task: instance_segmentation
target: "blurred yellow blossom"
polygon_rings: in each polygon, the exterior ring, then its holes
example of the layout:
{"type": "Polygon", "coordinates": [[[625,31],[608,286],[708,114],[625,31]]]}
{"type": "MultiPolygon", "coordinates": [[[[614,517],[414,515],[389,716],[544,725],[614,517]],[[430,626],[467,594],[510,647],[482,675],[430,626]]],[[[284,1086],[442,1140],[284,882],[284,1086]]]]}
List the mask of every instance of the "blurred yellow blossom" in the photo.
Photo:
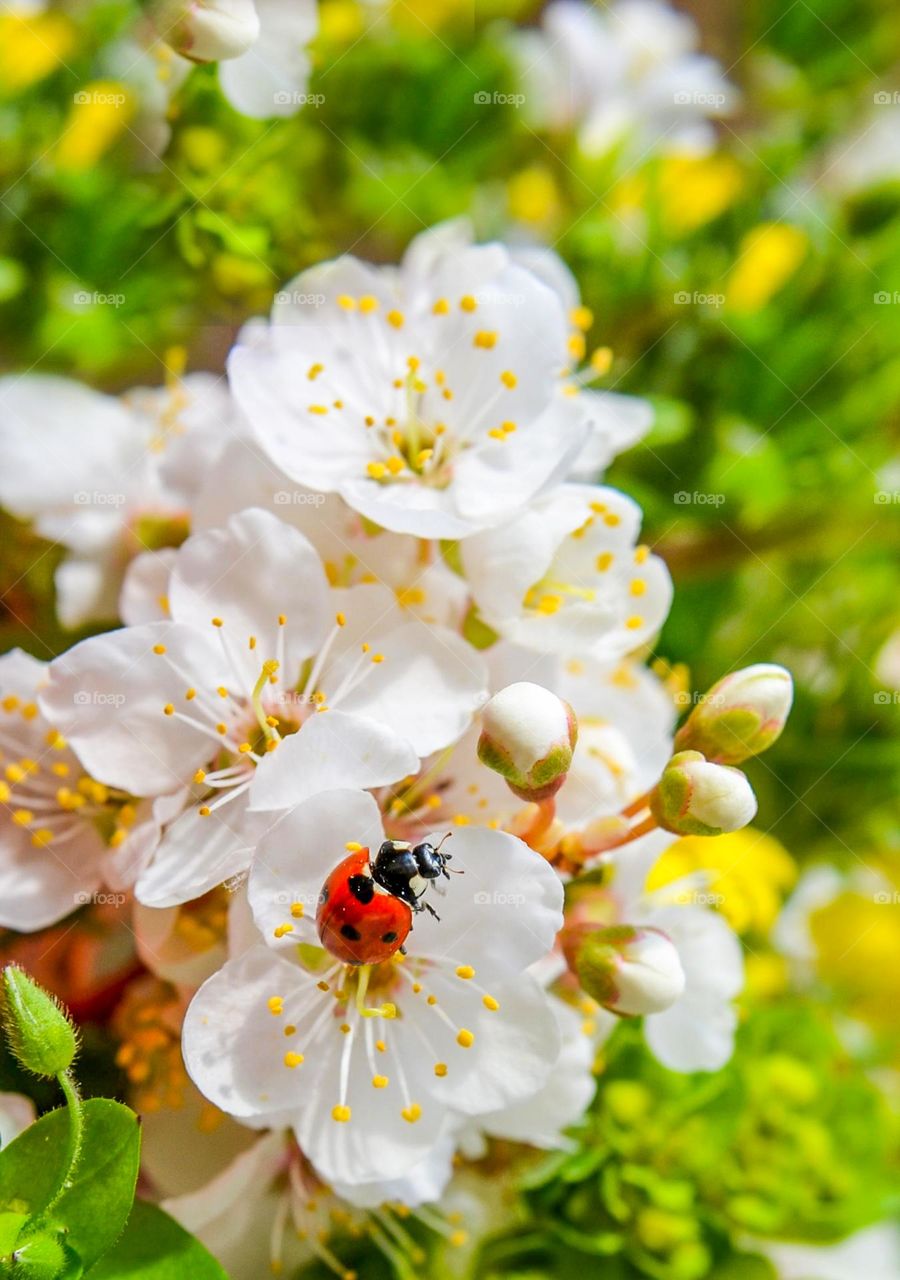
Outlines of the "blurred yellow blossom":
{"type": "Polygon", "coordinates": [[[691,836],[676,841],[662,856],[651,871],[647,884],[648,890],[653,891],[698,872],[707,873],[707,883],[699,889],[685,890],[685,900],[692,900],[706,892],[737,932],[764,934],[770,929],[780,909],[783,896],[796,880],[796,866],[790,855],[780,843],[772,837],[751,827],[728,834],[712,838],[691,836]]]}
{"type": "Polygon", "coordinates": [[[781,289],[799,267],[807,252],[808,238],[801,229],[784,223],[765,223],[757,226],[744,237],[739,248],[738,256],[727,284],[726,305],[733,310],[748,313],[757,312],[781,289]]]}
{"type": "Polygon", "coordinates": [[[612,200],[614,207],[624,212],[645,208],[654,196],[659,200],[661,216],[667,232],[672,235],[685,235],[705,225],[734,203],[743,190],[744,180],[741,169],[732,156],[720,154],[705,156],[674,155],[662,159],[655,170],[634,174],[622,180],[615,189],[612,200]]]}
{"type": "Polygon", "coordinates": [[[560,200],[558,188],[552,172],[544,166],[536,165],[522,170],[509,179],[507,190],[508,207],[512,218],[531,224],[543,224],[558,216],[560,209],[560,200]]]}
{"type": "Polygon", "coordinates": [[[827,904],[812,912],[808,925],[817,951],[817,969],[821,976],[841,992],[851,1013],[877,1028],[896,1033],[897,1012],[900,1007],[900,892],[877,892],[867,895],[847,890],[827,904]]]}
{"type": "Polygon", "coordinates": [[[0,95],[9,96],[18,93],[52,73],[61,65],[74,44],[74,29],[70,21],[62,14],[52,13],[30,15],[5,12],[0,14],[0,95]]]}
{"type": "Polygon", "coordinates": [[[59,168],[73,172],[83,172],[94,166],[127,127],[135,111],[135,98],[125,85],[116,81],[93,81],[74,94],[74,104],[56,148],[56,162],[59,168]]]}

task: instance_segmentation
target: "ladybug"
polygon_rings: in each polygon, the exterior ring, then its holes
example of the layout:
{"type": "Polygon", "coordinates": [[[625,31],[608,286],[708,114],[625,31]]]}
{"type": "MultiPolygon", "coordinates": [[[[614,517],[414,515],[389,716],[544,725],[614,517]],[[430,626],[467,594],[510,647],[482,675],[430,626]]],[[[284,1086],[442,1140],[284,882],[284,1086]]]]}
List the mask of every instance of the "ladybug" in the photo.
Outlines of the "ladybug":
{"type": "Polygon", "coordinates": [[[335,957],[346,964],[367,965],[381,963],[400,951],[412,927],[414,914],[426,910],[438,920],[437,914],[429,903],[420,901],[430,882],[450,874],[446,865],[451,856],[440,851],[446,835],[437,846],[424,842],[417,844],[385,840],[372,860],[368,848],[361,848],[342,860],[326,879],[319,896],[316,921],[320,942],[335,957]]]}

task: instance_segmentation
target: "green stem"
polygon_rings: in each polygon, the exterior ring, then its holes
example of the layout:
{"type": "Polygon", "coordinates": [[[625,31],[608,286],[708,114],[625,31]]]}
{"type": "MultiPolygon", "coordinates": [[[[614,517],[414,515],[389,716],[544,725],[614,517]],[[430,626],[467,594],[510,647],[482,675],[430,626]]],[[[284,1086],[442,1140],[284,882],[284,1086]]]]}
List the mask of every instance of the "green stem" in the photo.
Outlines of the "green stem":
{"type": "Polygon", "coordinates": [[[69,1120],[68,1147],[66,1157],[66,1172],[55,1194],[44,1210],[44,1215],[50,1212],[70,1184],[72,1175],[80,1158],[84,1131],[83,1106],[76,1082],[69,1070],[58,1074],[57,1079],[65,1096],[69,1120]]]}

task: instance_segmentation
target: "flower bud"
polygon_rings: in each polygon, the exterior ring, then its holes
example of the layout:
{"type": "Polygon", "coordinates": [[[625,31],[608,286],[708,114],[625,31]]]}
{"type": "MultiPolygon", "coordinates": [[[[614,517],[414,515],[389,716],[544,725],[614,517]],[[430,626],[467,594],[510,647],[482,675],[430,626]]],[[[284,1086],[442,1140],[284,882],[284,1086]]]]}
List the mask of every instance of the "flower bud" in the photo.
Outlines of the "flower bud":
{"type": "Polygon", "coordinates": [[[715,763],[737,765],[769,748],[781,734],[792,704],[793,686],[791,675],[784,667],[773,664],[756,664],[726,676],[716,683],[694,709],[676,735],[675,744],[679,750],[698,750],[715,763]]]}
{"type": "Polygon", "coordinates": [[[482,731],[477,748],[480,761],[503,776],[512,791],[523,800],[537,802],[553,796],[562,785],[570,767],[578,730],[575,715],[568,703],[541,686],[527,682],[518,682],[505,687],[486,703],[482,711],[482,731]]]}
{"type": "Polygon", "coordinates": [[[680,835],[714,836],[737,830],[747,825],[755,816],[757,805],[754,793],[745,775],[738,769],[709,762],[699,751],[681,751],[671,758],[650,798],[650,810],[661,828],[680,835]]]}
{"type": "Polygon", "coordinates": [[[49,1234],[34,1234],[17,1245],[12,1255],[13,1266],[10,1273],[20,1280],[57,1280],[61,1277],[81,1275],[81,1268],[75,1255],[60,1239],[49,1234]]]}
{"type": "Polygon", "coordinates": [[[17,966],[11,964],[4,967],[2,993],[3,1023],[11,1049],[22,1066],[35,1075],[53,1077],[70,1068],[77,1050],[77,1040],[74,1028],[54,998],[40,987],[17,966]]]}
{"type": "Polygon", "coordinates": [[[246,52],[257,40],[261,28],[253,0],[151,0],[148,13],[158,34],[178,53],[196,62],[209,62],[235,58],[246,52]]]}
{"type": "Polygon", "coordinates": [[[577,948],[574,958],[575,970],[584,991],[613,1012],[625,1016],[639,1016],[661,1012],[671,1006],[685,990],[685,977],[677,949],[664,932],[649,926],[616,925],[587,933],[577,948]]]}

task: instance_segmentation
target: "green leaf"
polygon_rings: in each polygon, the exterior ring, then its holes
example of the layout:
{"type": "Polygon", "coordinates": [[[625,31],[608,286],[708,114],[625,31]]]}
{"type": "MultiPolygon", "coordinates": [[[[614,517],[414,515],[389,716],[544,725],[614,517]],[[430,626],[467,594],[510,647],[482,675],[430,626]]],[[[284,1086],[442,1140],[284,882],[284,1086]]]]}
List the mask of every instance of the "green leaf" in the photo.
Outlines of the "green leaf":
{"type": "Polygon", "coordinates": [[[118,1243],[89,1273],[89,1280],[185,1280],[228,1280],[227,1274],[205,1247],[162,1210],[146,1202],[136,1201],[125,1231],[118,1243]]]}
{"type": "Polygon", "coordinates": [[[76,1252],[86,1270],[115,1242],[125,1226],[133,1200],[140,1155],[140,1130],[136,1115],[123,1105],[109,1099],[91,1099],[83,1104],[84,1132],[80,1159],[64,1190],[53,1203],[66,1173],[69,1125],[68,1108],[61,1108],[45,1115],[0,1152],[0,1211],[40,1216],[52,1202],[52,1224],[66,1231],[67,1245],[76,1252]]]}

